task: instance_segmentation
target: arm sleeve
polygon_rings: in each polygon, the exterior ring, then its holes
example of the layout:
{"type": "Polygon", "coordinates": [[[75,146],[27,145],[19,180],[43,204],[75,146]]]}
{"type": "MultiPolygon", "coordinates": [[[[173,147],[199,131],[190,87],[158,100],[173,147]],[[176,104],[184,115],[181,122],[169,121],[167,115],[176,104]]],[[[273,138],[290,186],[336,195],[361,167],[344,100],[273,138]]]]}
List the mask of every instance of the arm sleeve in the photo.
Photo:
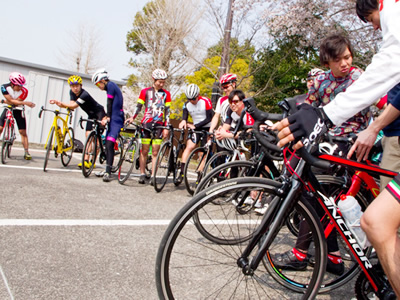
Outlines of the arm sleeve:
{"type": "Polygon", "coordinates": [[[211,109],[210,109],[206,111],[206,118],[202,121],[197,124],[195,124],[196,129],[197,128],[202,127],[207,124],[210,123],[214,114],[214,111],[211,109]]]}
{"type": "Polygon", "coordinates": [[[324,107],[324,111],[333,124],[340,124],[347,120],[358,112],[374,103],[398,83],[400,82],[400,22],[397,21],[400,14],[400,1],[383,1],[383,8],[380,13],[381,26],[383,35],[383,43],[379,52],[373,58],[371,63],[357,81],[353,84],[344,92],[337,95],[335,99],[324,107]]]}
{"type": "Polygon", "coordinates": [[[188,119],[188,111],[186,106],[186,102],[183,107],[182,120],[187,121],[188,119]]]}
{"type": "Polygon", "coordinates": [[[111,118],[112,112],[113,99],[112,98],[108,98],[107,101],[107,117],[111,118]]]}
{"type": "Polygon", "coordinates": [[[135,119],[140,112],[142,108],[143,104],[143,103],[140,98],[137,104],[136,109],[136,110],[134,114],[133,119],[135,119]]]}

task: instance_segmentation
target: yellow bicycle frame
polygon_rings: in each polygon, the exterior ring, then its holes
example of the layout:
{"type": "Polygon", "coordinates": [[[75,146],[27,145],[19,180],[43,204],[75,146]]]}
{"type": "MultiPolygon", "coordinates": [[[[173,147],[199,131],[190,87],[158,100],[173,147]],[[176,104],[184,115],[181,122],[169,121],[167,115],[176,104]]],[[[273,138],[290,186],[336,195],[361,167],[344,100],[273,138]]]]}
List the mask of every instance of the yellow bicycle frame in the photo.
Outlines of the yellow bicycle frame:
{"type": "MultiPolygon", "coordinates": [[[[56,145],[56,150],[58,154],[60,154],[64,152],[67,152],[73,148],[73,145],[70,146],[66,148],[64,148],[63,139],[65,137],[66,133],[68,130],[68,123],[70,116],[71,118],[72,113],[70,109],[67,109],[68,114],[67,115],[65,119],[64,119],[59,115],[55,114],[52,125],[50,128],[47,139],[46,138],[45,149],[46,149],[51,132],[52,128],[54,128],[53,145],[52,151],[56,145]],[[62,131],[60,130],[61,126],[58,126],[58,121],[61,121],[62,125],[62,131]]],[[[54,111],[59,112],[59,109],[54,111]]]]}

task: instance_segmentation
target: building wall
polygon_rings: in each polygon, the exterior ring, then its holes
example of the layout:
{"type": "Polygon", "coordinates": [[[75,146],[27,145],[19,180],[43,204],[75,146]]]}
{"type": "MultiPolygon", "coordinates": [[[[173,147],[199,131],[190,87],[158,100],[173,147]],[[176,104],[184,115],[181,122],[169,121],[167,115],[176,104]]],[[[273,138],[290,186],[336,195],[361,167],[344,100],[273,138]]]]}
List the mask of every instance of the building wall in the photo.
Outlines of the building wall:
{"type": "MultiPolygon", "coordinates": [[[[0,56],[0,84],[9,83],[9,73],[16,71],[21,73],[27,78],[27,83],[25,86],[28,90],[28,96],[26,100],[34,102],[37,105],[33,108],[25,107],[25,112],[27,119],[27,130],[30,143],[45,144],[50,127],[54,118],[54,114],[49,112],[44,112],[41,118],[38,117],[41,107],[52,110],[59,109],[58,106],[50,104],[48,100],[55,99],[69,104],[69,86],[67,80],[68,77],[74,74],[82,76],[83,82],[83,88],[88,91],[93,98],[106,108],[106,92],[101,90],[91,83],[91,75],[75,73],[68,71],[20,61],[6,58],[0,56]]],[[[85,131],[79,127],[79,117],[87,118],[87,114],[78,107],[73,113],[71,126],[74,130],[76,138],[80,140],[84,143],[85,139],[85,131]]],[[[124,82],[112,80],[117,83],[121,88],[124,84],[124,82]]],[[[17,133],[17,140],[20,141],[20,137],[17,133]]],[[[60,111],[66,112],[65,108],[60,111]]]]}

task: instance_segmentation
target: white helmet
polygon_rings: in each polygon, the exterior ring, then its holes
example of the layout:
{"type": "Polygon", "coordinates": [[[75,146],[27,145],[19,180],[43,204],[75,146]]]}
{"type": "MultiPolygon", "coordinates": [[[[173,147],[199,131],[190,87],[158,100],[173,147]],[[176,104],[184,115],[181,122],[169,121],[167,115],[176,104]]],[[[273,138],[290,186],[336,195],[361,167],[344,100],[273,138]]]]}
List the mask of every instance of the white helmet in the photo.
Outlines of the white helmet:
{"type": "Polygon", "coordinates": [[[319,75],[324,73],[325,72],[321,69],[317,68],[314,68],[310,70],[307,76],[308,79],[314,77],[318,76],[319,75]]]}
{"type": "Polygon", "coordinates": [[[155,80],[163,80],[167,79],[168,75],[167,74],[164,70],[160,69],[155,69],[157,70],[154,70],[152,74],[152,78],[155,80]]]}
{"type": "Polygon", "coordinates": [[[187,99],[191,100],[196,98],[199,94],[200,92],[200,88],[195,84],[192,84],[188,85],[185,91],[185,96],[186,94],[187,99]]]}
{"type": "Polygon", "coordinates": [[[228,150],[230,150],[232,151],[237,148],[236,140],[232,138],[225,138],[221,140],[217,140],[217,145],[228,150]]]}
{"type": "Polygon", "coordinates": [[[104,79],[108,79],[109,77],[108,72],[103,68],[98,70],[93,74],[92,79],[93,84],[97,84],[100,81],[104,79]]]}

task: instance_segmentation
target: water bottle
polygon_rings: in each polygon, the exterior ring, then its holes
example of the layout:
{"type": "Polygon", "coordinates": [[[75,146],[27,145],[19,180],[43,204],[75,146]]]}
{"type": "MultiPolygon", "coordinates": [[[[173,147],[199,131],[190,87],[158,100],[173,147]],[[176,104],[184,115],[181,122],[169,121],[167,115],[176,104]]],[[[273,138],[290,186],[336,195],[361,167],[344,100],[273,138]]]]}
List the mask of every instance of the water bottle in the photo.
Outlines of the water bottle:
{"type": "Polygon", "coordinates": [[[371,246],[367,238],[365,233],[362,229],[360,225],[360,220],[363,213],[359,204],[357,200],[353,196],[347,195],[341,195],[340,200],[338,206],[343,217],[351,232],[352,232],[360,246],[364,249],[366,247],[371,246]]]}

